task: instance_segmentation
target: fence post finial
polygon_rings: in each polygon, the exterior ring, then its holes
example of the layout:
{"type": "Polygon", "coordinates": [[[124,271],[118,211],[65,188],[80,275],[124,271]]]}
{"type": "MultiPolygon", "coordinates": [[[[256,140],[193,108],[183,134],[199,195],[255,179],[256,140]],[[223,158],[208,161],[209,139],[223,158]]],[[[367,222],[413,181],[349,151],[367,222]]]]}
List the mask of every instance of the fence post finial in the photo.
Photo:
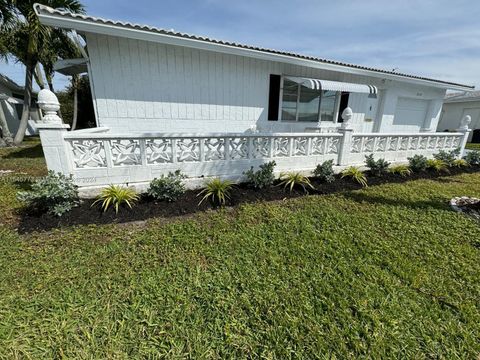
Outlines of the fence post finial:
{"type": "Polygon", "coordinates": [[[469,126],[471,122],[471,117],[470,115],[466,115],[462,118],[459,130],[463,132],[467,131],[469,130],[469,126]]]}
{"type": "Polygon", "coordinates": [[[469,129],[469,125],[471,122],[471,116],[469,115],[465,115],[462,119],[458,131],[463,133],[463,137],[460,142],[460,149],[459,158],[461,158],[463,154],[471,131],[471,129],[469,129]]]}
{"type": "Polygon", "coordinates": [[[341,114],[343,121],[341,126],[338,131],[343,135],[340,142],[337,165],[344,165],[348,164],[349,160],[349,156],[351,151],[351,147],[353,134],[352,122],[351,121],[353,116],[353,112],[351,108],[347,107],[341,114]]]}
{"type": "Polygon", "coordinates": [[[344,129],[350,129],[351,127],[351,121],[353,116],[353,112],[351,108],[349,107],[348,107],[344,109],[341,115],[343,122],[341,126],[344,129]]]}
{"type": "Polygon", "coordinates": [[[63,123],[61,118],[56,114],[60,107],[59,101],[54,93],[47,89],[42,89],[38,94],[38,100],[37,102],[40,108],[44,113],[43,120],[36,123],[36,128],[38,129],[43,150],[48,169],[65,174],[69,174],[71,168],[68,156],[67,155],[67,148],[63,136],[70,126],[63,123]]]}
{"type": "Polygon", "coordinates": [[[43,119],[43,123],[54,124],[62,124],[62,120],[57,114],[60,108],[60,104],[57,97],[53,92],[48,89],[41,89],[38,94],[38,100],[37,102],[40,108],[44,113],[43,119]]]}

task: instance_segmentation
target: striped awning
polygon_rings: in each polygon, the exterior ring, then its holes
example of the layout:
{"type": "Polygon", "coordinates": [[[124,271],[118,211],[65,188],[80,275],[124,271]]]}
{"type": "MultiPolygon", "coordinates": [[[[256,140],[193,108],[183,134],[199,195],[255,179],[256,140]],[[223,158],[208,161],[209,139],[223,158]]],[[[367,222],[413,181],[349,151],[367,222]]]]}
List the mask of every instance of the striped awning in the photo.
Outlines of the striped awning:
{"type": "Polygon", "coordinates": [[[327,90],[332,91],[351,92],[373,94],[377,94],[378,90],[376,86],[372,85],[350,83],[316,79],[310,78],[296,77],[292,77],[288,76],[286,78],[297,83],[314,90],[327,90]]]}

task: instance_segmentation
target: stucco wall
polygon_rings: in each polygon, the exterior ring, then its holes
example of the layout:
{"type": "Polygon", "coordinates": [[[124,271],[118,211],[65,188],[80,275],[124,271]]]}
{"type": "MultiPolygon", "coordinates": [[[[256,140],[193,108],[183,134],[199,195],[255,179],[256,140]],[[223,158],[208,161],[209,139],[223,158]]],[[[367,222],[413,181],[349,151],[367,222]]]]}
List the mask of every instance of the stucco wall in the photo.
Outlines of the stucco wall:
{"type": "MultiPolygon", "coordinates": [[[[480,100],[478,101],[474,101],[454,103],[445,103],[443,106],[442,113],[438,128],[438,131],[442,131],[447,130],[451,131],[459,128],[461,120],[464,115],[469,115],[472,117],[472,121],[470,125],[470,129],[480,129],[480,100]]],[[[471,132],[469,140],[470,141],[473,134],[471,132]]]]}
{"type": "MultiPolygon", "coordinates": [[[[353,123],[356,131],[406,131],[394,125],[393,119],[397,96],[404,96],[432,100],[425,123],[416,125],[414,129],[429,128],[435,131],[444,90],[427,87],[411,86],[398,82],[323,70],[201,50],[129,39],[86,33],[90,62],[90,67],[98,125],[107,126],[122,132],[139,131],[179,132],[242,132],[255,125],[261,130],[284,131],[302,131],[307,127],[315,126],[314,123],[277,122],[267,121],[269,81],[269,74],[289,75],[376,85],[381,90],[372,123],[365,125],[365,115],[368,99],[368,94],[350,94],[349,105],[354,112],[353,123]]],[[[332,123],[321,124],[327,126],[332,123]]]]}

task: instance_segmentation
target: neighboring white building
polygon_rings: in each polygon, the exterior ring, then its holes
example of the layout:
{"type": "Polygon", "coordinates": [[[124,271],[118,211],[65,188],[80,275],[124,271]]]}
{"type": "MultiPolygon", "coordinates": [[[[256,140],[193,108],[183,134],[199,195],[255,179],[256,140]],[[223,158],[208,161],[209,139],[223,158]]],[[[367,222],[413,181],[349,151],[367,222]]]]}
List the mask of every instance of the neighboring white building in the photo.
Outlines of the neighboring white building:
{"type": "MultiPolygon", "coordinates": [[[[10,132],[14,135],[18,129],[23,108],[24,88],[16,83],[5,75],[0,74],[0,116],[4,116],[7,122],[10,132]]],[[[37,121],[41,119],[41,114],[36,103],[36,94],[33,95],[32,106],[30,112],[30,120],[37,121]]],[[[27,135],[32,135],[35,130],[29,125],[27,129],[27,135]]]]}
{"type": "Polygon", "coordinates": [[[161,29],[65,12],[37,4],[35,9],[43,24],[74,30],[83,36],[87,44],[88,68],[98,125],[125,132],[137,131],[178,132],[242,132],[254,127],[262,131],[307,131],[317,128],[337,127],[342,110],[348,106],[354,111],[353,125],[356,132],[436,132],[444,96],[447,89],[464,91],[473,90],[471,86],[333,61],[281,51],[261,48],[161,29]]]}
{"type": "Polygon", "coordinates": [[[474,130],[470,133],[469,141],[473,141],[480,142],[480,91],[472,91],[474,92],[449,93],[445,98],[441,116],[438,127],[438,131],[456,131],[459,127],[461,119],[466,115],[470,115],[472,121],[469,127],[474,130]]]}

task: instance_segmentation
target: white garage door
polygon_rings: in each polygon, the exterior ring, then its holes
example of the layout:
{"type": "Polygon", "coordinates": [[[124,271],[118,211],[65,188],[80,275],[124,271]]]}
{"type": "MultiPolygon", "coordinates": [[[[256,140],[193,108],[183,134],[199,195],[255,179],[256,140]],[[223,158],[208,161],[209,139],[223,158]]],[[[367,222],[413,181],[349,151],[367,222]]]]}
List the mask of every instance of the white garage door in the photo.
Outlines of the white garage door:
{"type": "Polygon", "coordinates": [[[426,115],[429,103],[429,100],[423,100],[407,98],[398,98],[398,100],[394,117],[393,124],[395,128],[395,131],[416,132],[420,130],[423,125],[426,115]]]}

